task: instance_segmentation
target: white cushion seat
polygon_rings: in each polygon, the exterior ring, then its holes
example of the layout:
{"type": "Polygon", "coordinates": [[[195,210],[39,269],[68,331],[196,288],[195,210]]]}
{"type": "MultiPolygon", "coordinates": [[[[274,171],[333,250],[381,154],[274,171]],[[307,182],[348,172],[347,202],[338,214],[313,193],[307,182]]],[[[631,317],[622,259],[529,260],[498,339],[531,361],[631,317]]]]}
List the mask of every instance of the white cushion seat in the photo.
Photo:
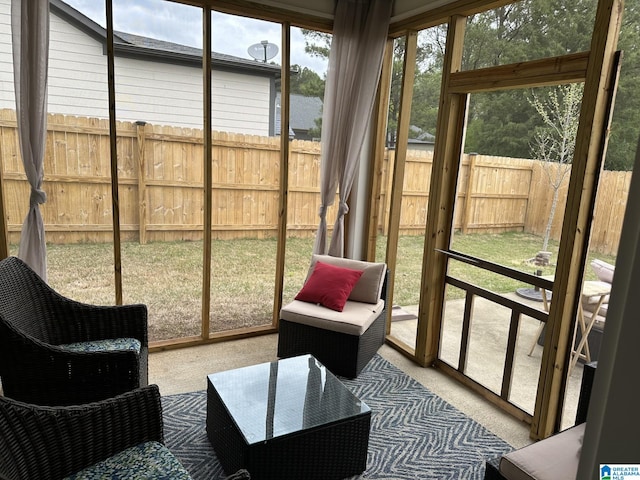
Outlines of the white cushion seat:
{"type": "Polygon", "coordinates": [[[385,304],[384,300],[380,299],[375,304],[351,301],[347,301],[342,312],[338,312],[316,304],[295,300],[281,309],[280,318],[289,321],[315,327],[353,335],[362,335],[370,326],[384,308],[385,304]]]}
{"type": "MultiPolygon", "coordinates": [[[[596,307],[599,302],[600,298],[599,296],[590,297],[582,302],[584,310],[593,313],[597,313],[598,317],[594,326],[594,328],[602,329],[604,326],[604,322],[608,312],[609,295],[606,296],[598,312],[594,312],[596,307]]],[[[615,266],[598,259],[594,259],[590,264],[597,277],[600,282],[611,285],[615,271],[615,266]]]]}
{"type": "Polygon", "coordinates": [[[576,477],[586,424],[583,423],[552,436],[502,456],[499,468],[500,473],[506,480],[545,480],[572,479],[576,477]]]}

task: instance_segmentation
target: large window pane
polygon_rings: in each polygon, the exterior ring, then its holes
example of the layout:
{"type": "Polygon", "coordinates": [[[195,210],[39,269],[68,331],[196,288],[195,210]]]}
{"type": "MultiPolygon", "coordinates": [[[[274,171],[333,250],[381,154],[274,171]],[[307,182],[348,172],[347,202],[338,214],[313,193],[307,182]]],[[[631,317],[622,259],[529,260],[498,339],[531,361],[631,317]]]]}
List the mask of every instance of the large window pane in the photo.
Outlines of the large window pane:
{"type": "MultiPolygon", "coordinates": [[[[387,176],[392,174],[394,164],[397,123],[400,114],[410,114],[411,118],[402,184],[394,186],[401,189],[401,196],[397,258],[394,276],[391,335],[403,341],[411,348],[415,348],[416,329],[424,246],[424,238],[430,186],[442,70],[441,59],[438,46],[446,29],[437,27],[419,32],[412,100],[410,112],[399,112],[401,96],[403,58],[405,49],[404,39],[395,39],[388,123],[388,132],[389,147],[386,172],[387,176]],[[413,331],[412,336],[407,333],[413,331]]],[[[380,220],[388,222],[390,212],[391,176],[383,182],[380,220]]],[[[387,237],[380,236],[378,242],[384,245],[387,237]]]]}
{"type": "Polygon", "coordinates": [[[116,55],[115,85],[119,143],[128,147],[119,153],[120,211],[122,254],[123,303],[145,303],[149,311],[149,339],[153,341],[201,335],[202,275],[203,175],[202,88],[202,50],[198,46],[182,45],[177,42],[191,39],[166,40],[152,25],[161,24],[165,15],[172,15],[196,29],[202,31],[201,9],[159,0],[152,0],[134,7],[128,2],[114,2],[114,20],[133,15],[146,18],[150,26],[146,29],[118,34],[137,55],[131,56],[116,55]]]}
{"type": "MultiPolygon", "coordinates": [[[[289,163],[288,194],[288,221],[285,266],[283,305],[293,300],[305,281],[310,263],[316,233],[320,219],[318,213],[320,202],[320,181],[322,113],[328,58],[325,54],[315,55],[307,52],[306,44],[316,51],[325,52],[331,41],[330,34],[293,27],[291,31],[292,42],[291,51],[291,61],[294,72],[291,78],[290,113],[291,138],[289,163]]],[[[330,237],[336,213],[337,202],[327,210],[327,223],[330,237]]]]}
{"type": "MultiPolygon", "coordinates": [[[[108,116],[107,60],[104,51],[106,31],[100,30],[100,39],[90,36],[82,27],[82,21],[106,24],[104,9],[82,12],[91,16],[69,19],[52,5],[50,15],[50,33],[48,91],[48,128],[44,167],[44,188],[48,201],[40,207],[45,225],[48,263],[48,280],[51,286],[64,295],[83,302],[97,304],[115,304],[115,281],[113,263],[113,222],[110,148],[108,116]]],[[[124,154],[131,146],[130,138],[118,144],[118,154],[124,154]]]]}
{"type": "Polygon", "coordinates": [[[468,17],[464,45],[463,70],[470,70],[557,56],[589,50],[597,4],[597,0],[562,0],[555,2],[549,2],[545,0],[523,0],[468,17]]]}
{"type": "Polygon", "coordinates": [[[272,317],[277,244],[277,229],[279,198],[280,152],[278,95],[281,71],[281,24],[212,12],[212,46],[214,65],[212,76],[213,145],[212,156],[212,234],[211,257],[212,261],[211,286],[210,329],[212,333],[240,328],[272,324],[272,317]],[[242,42],[229,42],[228,37],[243,38],[242,42]],[[220,59],[220,67],[216,68],[217,59],[220,59]]]}

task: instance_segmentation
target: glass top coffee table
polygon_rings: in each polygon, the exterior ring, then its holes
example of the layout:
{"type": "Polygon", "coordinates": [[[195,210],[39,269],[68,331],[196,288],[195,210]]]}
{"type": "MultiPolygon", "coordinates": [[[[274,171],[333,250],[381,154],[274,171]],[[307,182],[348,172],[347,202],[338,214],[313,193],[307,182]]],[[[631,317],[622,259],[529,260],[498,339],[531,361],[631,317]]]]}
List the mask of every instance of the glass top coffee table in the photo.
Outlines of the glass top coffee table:
{"type": "Polygon", "coordinates": [[[207,407],[207,434],[226,473],[230,474],[245,467],[254,479],[340,479],[361,473],[366,467],[371,411],[368,406],[347,389],[338,379],[312,356],[306,355],[212,374],[208,376],[207,407]]]}

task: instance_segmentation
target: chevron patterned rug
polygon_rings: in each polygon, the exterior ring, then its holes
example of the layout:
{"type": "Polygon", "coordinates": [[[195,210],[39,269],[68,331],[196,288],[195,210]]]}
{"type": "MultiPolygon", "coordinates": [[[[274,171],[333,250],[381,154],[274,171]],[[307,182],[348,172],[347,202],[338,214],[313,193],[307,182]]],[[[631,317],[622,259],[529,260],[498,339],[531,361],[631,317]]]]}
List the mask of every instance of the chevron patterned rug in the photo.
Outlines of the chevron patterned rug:
{"type": "MultiPolygon", "coordinates": [[[[356,395],[368,404],[372,411],[372,419],[367,467],[364,473],[353,479],[416,480],[483,480],[485,460],[512,451],[512,447],[478,423],[468,417],[381,357],[377,354],[356,380],[341,379],[356,395]]],[[[162,397],[166,444],[190,472],[195,480],[225,478],[224,473],[207,438],[205,429],[206,409],[206,391],[162,397]]]]}

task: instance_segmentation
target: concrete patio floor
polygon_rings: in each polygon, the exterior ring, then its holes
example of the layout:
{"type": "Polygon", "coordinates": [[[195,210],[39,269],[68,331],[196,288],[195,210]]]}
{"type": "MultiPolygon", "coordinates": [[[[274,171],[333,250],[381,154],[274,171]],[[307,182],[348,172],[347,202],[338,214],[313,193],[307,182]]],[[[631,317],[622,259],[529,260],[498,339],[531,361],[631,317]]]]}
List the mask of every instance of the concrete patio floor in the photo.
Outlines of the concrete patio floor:
{"type": "MultiPolygon", "coordinates": [[[[509,309],[479,297],[474,300],[466,374],[473,379],[495,392],[500,394],[511,313],[509,309]]],[[[514,363],[514,372],[510,395],[510,401],[528,413],[533,414],[543,346],[536,344],[531,355],[529,353],[538,336],[540,322],[530,317],[522,316],[519,326],[514,363]]],[[[464,307],[464,299],[446,301],[440,359],[457,369],[464,307]]],[[[574,424],[583,368],[579,361],[571,372],[567,387],[562,425],[565,429],[574,424]]],[[[417,319],[392,322],[391,335],[409,345],[415,345],[417,319]]],[[[504,296],[542,311],[542,303],[522,298],[513,293],[504,296]]],[[[417,314],[417,306],[402,306],[403,310],[412,314],[417,314]]]]}
{"type": "MultiPolygon", "coordinates": [[[[149,360],[149,382],[158,384],[162,396],[206,389],[206,374],[276,360],[277,334],[263,336],[174,350],[151,353],[149,360]]],[[[515,448],[530,444],[529,426],[502,411],[455,380],[434,368],[423,368],[389,346],[384,344],[379,351],[381,356],[458,409],[484,426],[515,448]]]]}
{"type": "MultiPolygon", "coordinates": [[[[158,384],[162,395],[168,395],[206,389],[206,374],[276,360],[277,334],[263,336],[182,349],[151,353],[149,360],[149,382],[158,384]]],[[[389,346],[385,345],[378,351],[383,357],[470,417],[477,421],[516,448],[529,444],[529,426],[509,415],[436,368],[423,368],[389,346]]],[[[468,374],[476,380],[499,391],[510,311],[479,299],[474,303],[474,316],[469,353],[468,374]]],[[[519,330],[516,352],[514,380],[511,391],[511,400],[526,411],[532,412],[540,366],[542,347],[536,346],[532,355],[528,354],[540,322],[530,318],[523,318],[519,330]]],[[[442,351],[441,358],[455,366],[457,360],[460,327],[464,305],[462,301],[449,301],[446,308],[442,351]]],[[[572,372],[567,392],[563,428],[573,425],[583,366],[579,364],[572,372]]],[[[392,321],[392,335],[412,345],[415,341],[416,320],[392,321]]],[[[417,311],[416,306],[403,308],[408,311],[417,311]]]]}

